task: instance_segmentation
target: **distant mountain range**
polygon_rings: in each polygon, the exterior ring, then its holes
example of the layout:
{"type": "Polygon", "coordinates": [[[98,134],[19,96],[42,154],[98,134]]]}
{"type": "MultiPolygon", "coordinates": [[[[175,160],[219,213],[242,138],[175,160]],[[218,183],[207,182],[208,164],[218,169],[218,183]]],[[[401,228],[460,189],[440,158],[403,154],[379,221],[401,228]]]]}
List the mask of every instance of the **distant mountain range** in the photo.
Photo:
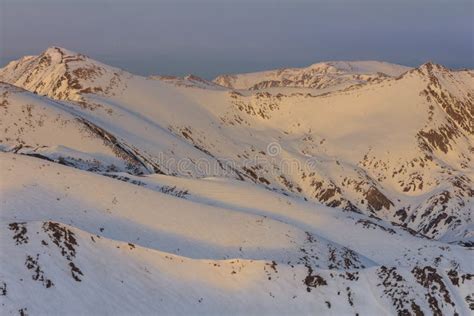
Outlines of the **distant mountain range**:
{"type": "Polygon", "coordinates": [[[282,314],[385,315],[469,315],[474,310],[473,259],[474,234],[472,216],[474,205],[474,70],[452,70],[432,62],[413,68],[378,61],[330,62],[318,63],[305,68],[290,68],[244,74],[222,75],[210,81],[191,75],[184,77],[134,75],[62,48],[52,46],[40,55],[24,57],[0,69],[0,156],[2,160],[0,301],[6,313],[43,313],[210,314],[282,314]]]}
{"type": "Polygon", "coordinates": [[[229,88],[257,90],[274,87],[290,87],[313,88],[321,89],[335,87],[340,88],[345,87],[359,83],[364,83],[389,77],[396,77],[411,69],[409,67],[377,61],[361,61],[347,62],[339,61],[337,62],[331,62],[317,63],[305,68],[287,68],[275,70],[243,74],[229,75],[222,75],[217,77],[214,82],[229,88]]]}

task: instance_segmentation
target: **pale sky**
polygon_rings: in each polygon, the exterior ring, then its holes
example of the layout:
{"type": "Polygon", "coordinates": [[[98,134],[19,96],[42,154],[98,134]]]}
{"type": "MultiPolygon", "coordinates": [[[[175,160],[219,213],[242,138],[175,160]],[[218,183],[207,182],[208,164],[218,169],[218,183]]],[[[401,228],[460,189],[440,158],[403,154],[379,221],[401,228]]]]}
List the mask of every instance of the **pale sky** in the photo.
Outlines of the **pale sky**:
{"type": "Polygon", "coordinates": [[[0,65],[24,55],[38,54],[49,46],[57,45],[88,55],[98,60],[138,74],[171,74],[180,75],[191,73],[211,78],[221,73],[244,72],[291,66],[303,66],[326,60],[380,60],[415,66],[430,60],[455,68],[474,68],[474,0],[377,0],[279,0],[129,0],[0,0],[0,65]]]}

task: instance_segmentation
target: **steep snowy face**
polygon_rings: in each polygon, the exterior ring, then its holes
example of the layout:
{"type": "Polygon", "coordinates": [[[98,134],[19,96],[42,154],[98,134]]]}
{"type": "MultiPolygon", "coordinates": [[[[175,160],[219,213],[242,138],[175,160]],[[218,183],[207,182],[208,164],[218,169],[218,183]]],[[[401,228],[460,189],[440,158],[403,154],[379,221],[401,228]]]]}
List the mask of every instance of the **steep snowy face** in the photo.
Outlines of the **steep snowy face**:
{"type": "Polygon", "coordinates": [[[310,88],[316,89],[335,88],[341,88],[349,85],[373,81],[381,80],[387,77],[396,77],[409,70],[409,67],[377,61],[356,61],[350,62],[338,61],[336,62],[326,62],[314,64],[305,68],[286,68],[275,70],[251,73],[241,74],[221,75],[213,80],[217,84],[234,89],[243,89],[258,90],[277,87],[310,88]]]}
{"type": "Polygon", "coordinates": [[[7,82],[23,88],[41,95],[44,95],[55,99],[81,101],[83,94],[94,93],[104,95],[109,95],[112,89],[123,87],[122,76],[131,76],[117,68],[111,67],[91,59],[84,55],[76,53],[60,47],[51,47],[38,56],[29,56],[16,61],[12,61],[0,71],[0,81],[7,82]]]}
{"type": "MultiPolygon", "coordinates": [[[[463,240],[468,246],[472,241],[471,214],[473,202],[472,178],[473,118],[473,77],[466,71],[455,72],[438,65],[427,64],[396,79],[388,79],[379,83],[369,83],[314,97],[310,95],[286,95],[282,88],[281,95],[261,94],[261,105],[270,104],[276,110],[269,113],[269,121],[273,128],[284,127],[279,143],[282,149],[281,157],[302,157],[299,166],[306,166],[305,161],[311,161],[310,168],[283,175],[287,180],[271,179],[271,183],[280,183],[293,192],[305,192],[305,197],[314,198],[330,206],[364,212],[399,223],[434,238],[443,238],[448,241],[463,240]]],[[[260,112],[257,102],[239,102],[244,110],[246,104],[256,107],[260,112]]],[[[237,100],[243,101],[250,98],[236,95],[237,100]]],[[[262,172],[256,171],[259,178],[262,172]]]]}
{"type": "MultiPolygon", "coordinates": [[[[177,161],[187,159],[191,162],[213,158],[176,136],[161,126],[136,118],[128,112],[123,112],[116,115],[97,103],[95,108],[83,106],[87,96],[78,103],[61,102],[37,95],[15,86],[0,82],[0,128],[4,131],[0,136],[0,149],[4,151],[33,156],[90,171],[98,172],[111,171],[121,171],[133,174],[160,173],[177,174],[177,161]],[[108,122],[95,113],[101,113],[112,122],[108,122]],[[116,123],[124,123],[123,127],[116,123]],[[149,127],[150,131],[143,134],[149,127]]],[[[194,174],[195,167],[183,173],[189,176],[203,176],[207,173],[194,174]]]]}
{"type": "Polygon", "coordinates": [[[123,139],[110,133],[94,123],[94,119],[78,113],[71,104],[57,102],[46,97],[42,97],[6,83],[0,83],[0,128],[3,132],[0,136],[0,146],[1,150],[32,156],[91,171],[99,172],[104,171],[124,171],[136,174],[154,172],[160,172],[151,161],[139,153],[123,139]]]}

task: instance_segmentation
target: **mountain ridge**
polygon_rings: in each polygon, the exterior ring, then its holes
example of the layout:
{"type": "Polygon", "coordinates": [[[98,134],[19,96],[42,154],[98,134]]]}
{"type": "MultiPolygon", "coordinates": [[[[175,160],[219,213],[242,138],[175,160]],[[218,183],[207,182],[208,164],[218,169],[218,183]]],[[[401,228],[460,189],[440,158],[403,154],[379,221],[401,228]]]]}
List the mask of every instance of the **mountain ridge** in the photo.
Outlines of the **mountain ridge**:
{"type": "MultiPolygon", "coordinates": [[[[465,169],[471,164],[468,156],[473,129],[468,124],[474,119],[469,109],[472,104],[472,91],[461,92],[465,89],[465,81],[473,78],[462,72],[452,72],[447,68],[428,62],[417,68],[410,70],[399,76],[378,82],[366,82],[312,97],[307,95],[279,93],[275,94],[264,92],[246,94],[218,89],[213,92],[207,88],[208,82],[203,83],[194,77],[183,78],[179,83],[175,80],[157,80],[165,84],[159,86],[160,93],[169,93],[172,89],[176,89],[171,99],[159,111],[160,115],[166,114],[168,118],[159,119],[160,133],[171,140],[176,137],[193,146],[199,154],[220,164],[211,176],[230,172],[231,176],[265,185],[322,202],[329,205],[360,211],[365,199],[368,203],[367,208],[370,213],[397,208],[401,215],[390,219],[396,221],[406,217],[404,209],[409,205],[403,204],[397,207],[393,197],[388,197],[386,185],[382,185],[378,179],[387,179],[389,175],[370,169],[381,163],[394,170],[390,178],[396,178],[400,167],[399,162],[392,161],[396,156],[403,157],[408,149],[407,144],[412,143],[413,152],[408,160],[420,161],[423,166],[431,165],[443,174],[443,166],[433,161],[433,156],[455,169],[465,169]],[[296,171],[302,178],[295,181],[290,179],[296,174],[279,174],[277,165],[267,165],[265,173],[277,173],[272,180],[252,168],[262,168],[255,164],[245,167],[241,165],[246,154],[238,153],[243,149],[236,147],[228,152],[237,151],[233,156],[222,157],[215,145],[203,139],[211,130],[225,129],[239,134],[243,137],[248,137],[248,132],[241,128],[235,131],[234,126],[244,125],[253,129],[258,135],[259,124],[265,124],[274,129],[280,129],[282,142],[279,146],[284,149],[282,137],[288,132],[278,127],[283,125],[285,129],[294,129],[294,133],[299,134],[303,131],[302,124],[308,125],[304,119],[315,102],[320,103],[329,98],[333,102],[344,102],[355,93],[371,95],[360,110],[347,109],[345,114],[347,123],[355,126],[345,132],[333,131],[333,149],[320,144],[321,149],[317,149],[310,138],[317,136],[322,143],[325,138],[321,135],[312,135],[303,132],[300,152],[292,150],[287,157],[279,157],[275,162],[281,163],[288,159],[295,159],[302,167],[305,163],[301,153],[317,162],[320,155],[327,155],[329,150],[334,151],[331,155],[341,159],[347,166],[354,165],[353,175],[349,178],[343,173],[336,177],[343,177],[342,181],[328,175],[328,171],[316,164],[304,171],[296,171]],[[387,107],[385,117],[377,114],[373,119],[386,121],[386,126],[393,126],[394,130],[371,123],[381,133],[393,138],[391,152],[394,157],[390,158],[384,153],[383,145],[378,140],[371,145],[372,149],[362,142],[358,144],[360,150],[353,149],[346,154],[340,150],[346,148],[345,139],[354,133],[362,133],[364,139],[374,138],[365,125],[366,115],[362,112],[373,113],[373,99],[379,99],[384,102],[386,97],[377,91],[386,91],[395,98],[400,98],[397,94],[408,85],[419,86],[420,92],[413,91],[408,98],[408,103],[419,97],[420,101],[430,103],[426,110],[420,109],[416,117],[426,116],[427,121],[413,120],[413,131],[409,133],[400,130],[395,134],[398,119],[392,120],[391,116],[407,121],[410,117],[409,113],[387,107]],[[195,99],[195,104],[192,109],[188,106],[183,107],[183,111],[193,111],[195,115],[212,126],[210,131],[203,126],[195,126],[202,140],[192,137],[194,122],[171,115],[169,110],[176,106],[177,102],[188,102],[189,98],[195,98],[198,91],[188,94],[189,88],[197,88],[213,98],[225,97],[224,101],[229,109],[227,113],[222,113],[222,108],[210,108],[199,99],[195,99]],[[295,118],[302,121],[299,126],[290,127],[285,121],[290,112],[299,110],[295,118]],[[224,159],[237,159],[237,167],[234,162],[230,169],[218,161],[224,159]],[[279,108],[284,104],[292,101],[303,104],[293,110],[285,104],[286,111],[279,108]],[[457,159],[450,152],[461,145],[457,159]],[[307,172],[318,179],[312,179],[310,184],[306,182],[307,172]],[[364,198],[359,202],[354,201],[354,195],[362,194],[364,198]],[[305,145],[315,148],[305,153],[305,145]],[[343,194],[343,187],[347,187],[350,190],[343,194]],[[393,88],[393,84],[399,86],[404,88],[393,88]],[[193,80],[193,84],[183,84],[193,80]],[[347,200],[346,194],[353,197],[347,200]],[[170,88],[170,83],[177,88],[170,88]],[[374,178],[374,171],[379,175],[374,178]],[[354,159],[358,150],[358,158],[354,159]],[[196,87],[196,82],[202,85],[196,87]],[[375,156],[370,158],[370,152],[375,156]],[[209,111],[214,114],[208,116],[209,111]],[[175,97],[180,96],[174,102],[175,97]]],[[[77,79],[71,75],[72,81],[82,84],[78,90],[75,83],[52,97],[59,100],[65,99],[79,103],[86,113],[97,113],[96,108],[100,111],[101,120],[117,118],[115,111],[124,112],[120,116],[127,115],[124,110],[155,117],[155,113],[150,108],[147,100],[137,112],[135,105],[131,105],[141,95],[155,95],[158,87],[144,77],[122,74],[117,81],[123,81],[120,85],[112,88],[105,94],[106,89],[99,85],[96,90],[89,88],[96,82],[96,78],[83,78],[77,79]],[[125,100],[124,90],[128,94],[135,94],[135,99],[125,100]],[[119,109],[114,106],[117,102],[124,103],[119,109]],[[144,90],[145,84],[150,86],[144,90]],[[108,100],[115,100],[111,104],[108,100]]],[[[408,179],[403,178],[399,182],[403,190],[396,189],[405,192],[422,190],[423,172],[411,173],[408,179]],[[407,182],[412,184],[407,188],[407,182]]],[[[469,176],[453,176],[447,183],[456,183],[451,190],[461,190],[463,195],[472,196],[472,192],[465,191],[471,181],[469,176]]],[[[67,55],[71,52],[50,48],[42,55],[56,54],[55,59],[65,58],[73,63],[78,62],[76,57],[67,55]]],[[[344,119],[337,108],[345,108],[338,104],[335,111],[331,108],[322,107],[320,112],[333,119],[344,119]]],[[[321,125],[319,133],[325,133],[333,128],[322,120],[317,119],[309,124],[309,130],[314,129],[314,124],[321,125]]],[[[97,65],[94,61],[79,58],[79,62],[86,66],[75,65],[76,69],[83,69],[90,65],[97,65]]],[[[12,81],[38,93],[38,89],[22,81],[12,81]]],[[[100,66],[105,69],[100,71],[99,76],[103,73],[107,79],[112,71],[104,66],[100,66]]],[[[61,81],[67,75],[61,74],[52,78],[53,82],[61,81]]],[[[223,135],[213,141],[228,142],[228,136],[223,135]]],[[[268,139],[259,150],[265,152],[265,146],[272,141],[268,139]]],[[[138,152],[149,151],[151,147],[137,148],[138,152]]],[[[40,90],[50,83],[39,81],[40,90]]],[[[157,156],[161,152],[154,150],[155,154],[148,153],[144,156],[157,156]]],[[[159,163],[155,163],[155,169],[164,172],[159,163]]],[[[139,133],[142,127],[137,126],[132,133],[139,133]]],[[[32,76],[37,72],[35,67],[27,76],[32,76]]],[[[337,173],[345,171],[336,165],[337,173]]],[[[99,83],[108,82],[100,78],[99,83]]],[[[6,67],[3,72],[9,71],[10,67],[6,67]]],[[[460,192],[448,195],[458,196],[460,192]]],[[[5,79],[0,72],[0,79],[5,79]]],[[[424,229],[431,224],[424,224],[424,229]]],[[[183,158],[190,153],[183,154],[183,158]]],[[[142,120],[140,115],[137,120],[142,120]]],[[[205,172],[201,175],[209,175],[205,172]]]]}
{"type": "Polygon", "coordinates": [[[212,82],[231,88],[257,90],[274,87],[293,87],[316,88],[320,89],[332,85],[340,85],[344,83],[360,83],[380,79],[387,76],[392,77],[400,75],[410,69],[409,67],[377,61],[327,61],[313,64],[309,66],[301,68],[283,68],[272,70],[242,74],[238,74],[222,75],[215,78],[212,82]],[[340,78],[332,78],[335,74],[340,78]],[[342,75],[348,77],[341,80],[342,75]]]}
{"type": "Polygon", "coordinates": [[[339,64],[342,70],[318,63],[312,76],[298,72],[286,83],[250,85],[245,89],[234,89],[196,77],[138,76],[55,46],[36,57],[24,57],[0,70],[0,157],[6,181],[1,181],[1,242],[7,251],[0,252],[0,299],[9,313],[19,311],[35,313],[80,311],[111,313],[122,309],[144,315],[160,307],[175,314],[220,312],[227,313],[272,312],[338,314],[469,314],[474,308],[472,257],[474,234],[472,220],[474,167],[471,156],[474,151],[474,76],[471,70],[454,71],[430,62],[402,73],[400,68],[389,75],[339,64]],[[115,305],[99,304],[88,294],[101,287],[112,289],[103,299],[119,298],[115,305]],[[147,303],[133,309],[129,294],[136,291],[147,303]],[[49,307],[40,302],[65,292],[66,306],[56,299],[49,307]],[[22,299],[22,286],[36,298],[29,301],[22,299]],[[236,298],[220,304],[222,296],[236,298]],[[182,306],[175,310],[179,297],[182,306]]]}

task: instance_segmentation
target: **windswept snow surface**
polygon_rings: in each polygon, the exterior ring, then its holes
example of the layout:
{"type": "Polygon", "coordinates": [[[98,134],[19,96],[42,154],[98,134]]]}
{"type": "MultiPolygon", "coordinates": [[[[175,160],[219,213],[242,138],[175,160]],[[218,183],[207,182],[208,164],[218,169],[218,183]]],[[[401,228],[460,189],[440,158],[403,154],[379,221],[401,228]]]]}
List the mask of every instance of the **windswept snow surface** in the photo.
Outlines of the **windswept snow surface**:
{"type": "Polygon", "coordinates": [[[181,78],[166,76],[140,77],[103,64],[88,57],[53,46],[38,56],[27,56],[0,69],[0,227],[0,309],[3,314],[227,314],[410,315],[470,315],[474,309],[473,262],[473,131],[474,73],[470,70],[455,71],[429,62],[415,69],[381,62],[327,62],[300,69],[291,69],[218,77],[213,83],[192,75],[181,78]]]}

